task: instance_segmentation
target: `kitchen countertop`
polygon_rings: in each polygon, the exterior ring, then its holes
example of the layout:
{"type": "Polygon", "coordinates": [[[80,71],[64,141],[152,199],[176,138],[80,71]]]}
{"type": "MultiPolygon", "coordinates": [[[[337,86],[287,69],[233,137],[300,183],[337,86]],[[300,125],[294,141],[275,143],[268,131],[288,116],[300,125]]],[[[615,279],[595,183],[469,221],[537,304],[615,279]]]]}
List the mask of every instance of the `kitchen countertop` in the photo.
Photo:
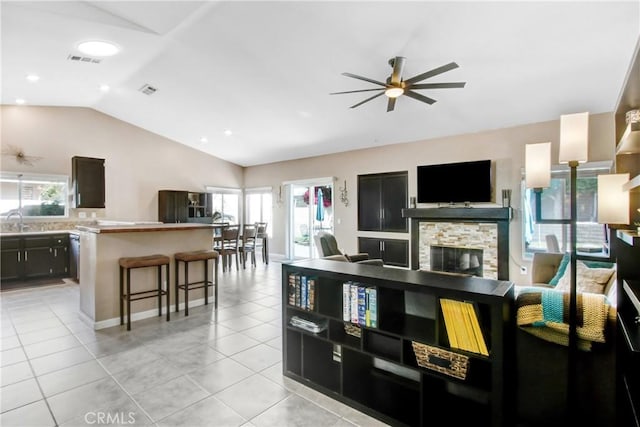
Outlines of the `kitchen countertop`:
{"type": "Polygon", "coordinates": [[[35,231],[11,232],[4,232],[0,233],[0,237],[17,237],[24,236],[43,235],[66,234],[77,234],[80,232],[77,230],[72,230],[57,230],[35,231]]]}
{"type": "Polygon", "coordinates": [[[79,231],[100,234],[111,233],[151,232],[166,231],[179,231],[205,229],[215,229],[215,224],[189,223],[168,224],[160,223],[158,224],[143,224],[121,225],[106,225],[84,226],[78,226],[75,228],[79,231]]]}

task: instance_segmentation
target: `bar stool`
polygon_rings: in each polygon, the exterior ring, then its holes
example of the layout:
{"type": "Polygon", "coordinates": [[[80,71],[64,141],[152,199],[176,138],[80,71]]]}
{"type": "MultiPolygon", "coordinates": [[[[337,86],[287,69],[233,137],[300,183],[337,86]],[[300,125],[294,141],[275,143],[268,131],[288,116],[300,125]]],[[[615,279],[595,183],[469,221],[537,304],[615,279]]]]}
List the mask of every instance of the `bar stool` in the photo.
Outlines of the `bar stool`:
{"type": "Polygon", "coordinates": [[[162,296],[166,294],[167,312],[167,322],[170,318],[169,302],[170,293],[168,289],[169,279],[169,274],[170,257],[163,255],[158,254],[154,255],[133,257],[125,257],[119,258],[120,276],[120,324],[124,325],[124,306],[126,301],[127,325],[127,330],[131,330],[131,301],[157,297],[158,299],[158,316],[162,317],[162,296]],[[158,280],[157,285],[157,289],[151,289],[143,291],[131,292],[131,269],[146,268],[149,267],[157,267],[157,274],[158,280]],[[167,290],[162,290],[162,266],[166,266],[165,273],[166,276],[167,290]],[[125,288],[124,277],[126,271],[126,290],[125,288]]]}
{"type": "Polygon", "coordinates": [[[179,312],[179,290],[184,288],[185,317],[189,315],[188,308],[188,292],[194,289],[205,288],[204,298],[205,300],[205,305],[208,304],[208,286],[214,286],[214,306],[217,310],[218,302],[218,263],[219,253],[215,250],[210,249],[186,252],[174,253],[175,267],[175,311],[179,312]],[[189,262],[203,261],[204,265],[204,280],[193,282],[189,282],[188,270],[189,262]],[[208,260],[214,260],[214,281],[209,280],[208,271],[208,260]],[[180,262],[184,262],[184,283],[179,285],[179,268],[180,262]]]}

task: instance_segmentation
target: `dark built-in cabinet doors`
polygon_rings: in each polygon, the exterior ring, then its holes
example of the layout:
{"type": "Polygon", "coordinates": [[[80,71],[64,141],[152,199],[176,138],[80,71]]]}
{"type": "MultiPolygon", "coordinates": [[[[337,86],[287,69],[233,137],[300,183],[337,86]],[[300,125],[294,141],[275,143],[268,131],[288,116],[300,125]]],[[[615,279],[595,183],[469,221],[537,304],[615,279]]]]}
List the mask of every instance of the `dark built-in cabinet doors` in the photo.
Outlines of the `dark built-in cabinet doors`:
{"type": "Polygon", "coordinates": [[[409,267],[409,244],[408,240],[396,239],[387,239],[367,237],[358,237],[358,252],[368,254],[371,259],[382,259],[385,265],[404,267],[409,267]]]}
{"type": "Polygon", "coordinates": [[[74,197],[74,208],[105,208],[105,159],[74,156],[72,159],[72,189],[74,197]]]}
{"type": "Polygon", "coordinates": [[[358,231],[408,232],[408,221],[402,217],[402,209],[407,208],[408,196],[408,173],[404,172],[397,172],[361,175],[358,176],[358,231]]]}

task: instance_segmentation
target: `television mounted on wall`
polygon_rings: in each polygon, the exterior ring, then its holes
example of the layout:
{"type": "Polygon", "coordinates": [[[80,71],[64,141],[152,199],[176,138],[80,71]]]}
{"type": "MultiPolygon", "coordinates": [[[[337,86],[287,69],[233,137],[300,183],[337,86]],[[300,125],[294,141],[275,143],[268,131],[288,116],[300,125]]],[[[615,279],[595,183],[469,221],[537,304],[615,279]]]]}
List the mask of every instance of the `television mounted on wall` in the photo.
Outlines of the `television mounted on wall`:
{"type": "Polygon", "coordinates": [[[417,166],[417,203],[445,203],[449,204],[460,203],[475,203],[492,202],[491,167],[491,160],[474,161],[417,166]]]}

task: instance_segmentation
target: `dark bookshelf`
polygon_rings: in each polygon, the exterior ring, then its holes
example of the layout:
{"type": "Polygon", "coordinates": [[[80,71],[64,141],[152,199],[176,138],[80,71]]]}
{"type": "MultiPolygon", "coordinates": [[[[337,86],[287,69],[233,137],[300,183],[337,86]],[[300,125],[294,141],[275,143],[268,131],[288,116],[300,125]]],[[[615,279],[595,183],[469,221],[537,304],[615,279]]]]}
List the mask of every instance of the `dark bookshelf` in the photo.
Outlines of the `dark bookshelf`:
{"type": "Polygon", "coordinates": [[[506,281],[382,267],[324,260],[308,260],[282,264],[283,297],[283,374],[391,425],[422,426],[445,422],[448,426],[470,421],[476,426],[509,426],[515,423],[515,393],[513,355],[514,323],[514,288],[512,282],[506,281]],[[488,356],[451,347],[439,300],[444,298],[473,303],[489,352],[488,356]],[[372,289],[376,292],[377,325],[354,324],[343,318],[343,286],[345,282],[372,289]],[[289,275],[315,278],[313,310],[289,303],[289,275]],[[294,316],[326,326],[316,334],[290,323],[294,316]],[[465,376],[456,378],[448,368],[455,361],[464,360],[465,376]],[[428,347],[428,363],[418,362],[415,352],[428,347]],[[434,362],[447,366],[445,370],[433,367],[434,362]]]}

